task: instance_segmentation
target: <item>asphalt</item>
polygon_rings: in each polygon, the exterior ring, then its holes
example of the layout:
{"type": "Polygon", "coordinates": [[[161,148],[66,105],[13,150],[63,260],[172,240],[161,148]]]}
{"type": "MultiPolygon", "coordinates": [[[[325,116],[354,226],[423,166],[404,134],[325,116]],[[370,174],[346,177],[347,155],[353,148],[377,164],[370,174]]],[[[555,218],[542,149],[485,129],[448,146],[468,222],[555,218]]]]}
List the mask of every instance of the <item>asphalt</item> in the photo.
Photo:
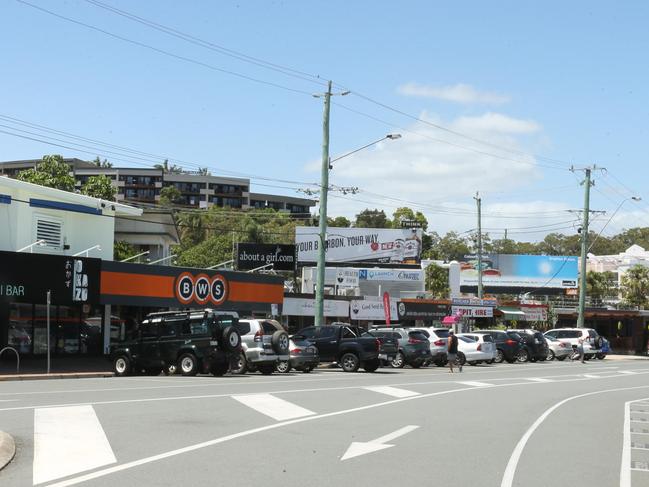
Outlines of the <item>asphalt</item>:
{"type": "MultiPolygon", "coordinates": [[[[0,388],[0,427],[14,436],[18,452],[13,462],[0,473],[0,486],[32,486],[32,472],[44,470],[34,458],[36,417],[46,411],[62,414],[74,407],[95,413],[116,460],[86,469],[75,465],[75,454],[62,458],[76,471],[53,479],[49,486],[77,485],[108,486],[201,484],[206,485],[307,485],[316,487],[351,483],[358,486],[435,484],[539,487],[556,483],[563,485],[620,485],[626,403],[649,398],[649,364],[641,360],[608,360],[585,363],[562,362],[465,367],[461,375],[437,367],[420,369],[379,369],[378,373],[347,374],[338,369],[321,369],[308,374],[180,377],[136,377],[4,383],[0,388]],[[290,415],[279,419],[249,405],[257,401],[265,408],[274,400],[282,402],[276,413],[290,415]],[[376,451],[343,460],[351,445],[376,451]],[[526,436],[518,457],[513,454],[526,436]],[[506,482],[508,472],[512,474],[511,483],[506,482]]],[[[649,470],[632,470],[629,487],[649,484],[649,470]]],[[[633,464],[643,466],[643,450],[630,452],[633,464]]],[[[634,428],[644,427],[643,409],[638,410],[634,428]]],[[[93,457],[93,444],[83,444],[84,457],[93,457]]]]}

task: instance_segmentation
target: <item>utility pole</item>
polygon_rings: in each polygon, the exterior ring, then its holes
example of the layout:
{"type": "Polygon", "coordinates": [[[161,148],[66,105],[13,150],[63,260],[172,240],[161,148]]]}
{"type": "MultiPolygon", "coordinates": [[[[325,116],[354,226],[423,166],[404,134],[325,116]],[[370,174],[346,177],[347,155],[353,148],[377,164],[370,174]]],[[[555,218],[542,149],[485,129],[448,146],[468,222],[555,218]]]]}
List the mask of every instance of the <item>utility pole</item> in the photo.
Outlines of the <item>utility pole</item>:
{"type": "Polygon", "coordinates": [[[478,268],[478,298],[481,299],[483,298],[482,268],[482,247],[481,224],[481,199],[479,196],[479,192],[476,192],[476,196],[473,198],[476,200],[477,206],[478,231],[477,240],[477,246],[478,268]]]}
{"type": "Polygon", "coordinates": [[[323,128],[322,157],[321,182],[319,208],[319,241],[317,265],[316,293],[314,322],[315,326],[320,326],[324,324],[324,297],[326,254],[327,210],[327,199],[329,183],[329,133],[330,103],[332,83],[333,82],[329,81],[327,91],[324,95],[323,128]]]}
{"type": "MultiPolygon", "coordinates": [[[[589,215],[590,211],[589,207],[590,197],[590,187],[594,184],[591,180],[591,168],[584,168],[585,173],[584,188],[584,197],[583,220],[581,235],[580,279],[579,288],[579,301],[577,327],[584,328],[584,319],[586,292],[586,268],[587,260],[588,238],[589,215]]],[[[594,165],[592,169],[597,169],[594,165]]]]}

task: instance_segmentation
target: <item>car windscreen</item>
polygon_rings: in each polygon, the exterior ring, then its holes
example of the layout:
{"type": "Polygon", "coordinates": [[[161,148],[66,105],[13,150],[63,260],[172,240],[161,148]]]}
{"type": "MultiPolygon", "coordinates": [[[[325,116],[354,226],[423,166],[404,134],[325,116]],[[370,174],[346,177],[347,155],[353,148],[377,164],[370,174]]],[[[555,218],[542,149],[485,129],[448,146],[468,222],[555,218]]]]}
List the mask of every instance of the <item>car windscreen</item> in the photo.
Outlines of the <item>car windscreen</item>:
{"type": "Polygon", "coordinates": [[[494,341],[491,335],[485,334],[483,335],[482,335],[484,342],[492,342],[494,341]]]}
{"type": "Polygon", "coordinates": [[[430,338],[430,333],[428,331],[424,330],[415,330],[418,332],[424,335],[427,339],[430,338]]]}
{"type": "Polygon", "coordinates": [[[415,339],[416,340],[427,341],[428,337],[424,334],[422,332],[416,331],[412,331],[408,333],[409,338],[415,339]]]}
{"type": "Polygon", "coordinates": [[[443,338],[447,338],[449,335],[449,330],[447,329],[435,329],[434,332],[438,337],[443,338]]]}
{"type": "Polygon", "coordinates": [[[514,332],[507,332],[507,335],[512,339],[516,340],[520,340],[523,338],[518,333],[514,332]]]}

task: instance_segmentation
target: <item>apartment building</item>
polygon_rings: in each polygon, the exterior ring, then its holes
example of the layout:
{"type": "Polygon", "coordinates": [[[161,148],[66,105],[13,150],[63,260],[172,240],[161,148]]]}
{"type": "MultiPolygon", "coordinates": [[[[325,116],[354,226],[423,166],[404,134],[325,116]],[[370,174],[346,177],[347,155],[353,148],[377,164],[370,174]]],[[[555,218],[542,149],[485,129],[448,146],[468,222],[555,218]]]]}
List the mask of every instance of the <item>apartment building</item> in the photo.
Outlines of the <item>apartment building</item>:
{"type": "MultiPolygon", "coordinates": [[[[316,201],[308,199],[286,196],[256,193],[250,193],[250,180],[246,178],[215,176],[190,172],[176,173],[154,168],[100,167],[93,163],[74,158],[65,158],[64,162],[70,165],[70,172],[75,178],[77,188],[81,187],[91,176],[104,175],[109,178],[117,190],[116,201],[136,204],[155,204],[159,202],[161,189],[168,186],[173,186],[182,194],[179,204],[187,207],[208,209],[213,206],[241,209],[260,208],[271,208],[293,214],[309,214],[316,201]]],[[[27,160],[0,162],[0,173],[13,177],[20,171],[35,167],[41,160],[27,160]]]]}

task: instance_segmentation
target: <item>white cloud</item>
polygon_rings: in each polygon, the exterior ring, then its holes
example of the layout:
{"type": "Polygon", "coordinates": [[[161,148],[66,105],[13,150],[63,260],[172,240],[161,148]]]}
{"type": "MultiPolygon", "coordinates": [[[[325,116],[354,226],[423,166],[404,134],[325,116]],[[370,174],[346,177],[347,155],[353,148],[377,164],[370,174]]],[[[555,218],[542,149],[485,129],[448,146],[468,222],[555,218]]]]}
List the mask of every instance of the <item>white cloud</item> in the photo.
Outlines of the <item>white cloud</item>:
{"type": "Polygon", "coordinates": [[[511,101],[508,96],[491,92],[481,92],[477,90],[470,85],[461,83],[450,86],[442,86],[438,87],[410,82],[398,87],[398,92],[403,95],[437,99],[464,104],[473,104],[477,103],[488,104],[502,104],[511,101]]]}
{"type": "MultiPolygon", "coordinates": [[[[366,208],[384,209],[389,216],[398,206],[408,206],[425,214],[432,230],[444,233],[450,230],[465,231],[476,227],[475,204],[473,197],[478,190],[483,195],[484,225],[489,228],[514,228],[540,226],[570,220],[571,216],[561,210],[571,205],[560,201],[546,201],[542,194],[529,199],[524,192],[544,178],[533,157],[510,153],[443,132],[420,121],[407,128],[416,134],[403,132],[401,139],[393,141],[388,140],[336,162],[330,176],[330,183],[339,186],[358,186],[361,191],[355,195],[345,195],[335,192],[330,193],[328,213],[334,216],[341,215],[353,219],[356,214],[366,208]],[[519,199],[505,203],[493,203],[501,200],[502,196],[489,200],[490,194],[516,192],[519,199]],[[465,147],[474,148],[481,152],[466,150],[465,147]],[[458,145],[450,145],[439,141],[444,140],[458,145]]],[[[441,120],[433,115],[423,114],[420,118],[440,124],[481,140],[518,150],[525,150],[520,137],[542,137],[541,126],[534,121],[517,119],[496,112],[474,117],[462,117],[449,121],[441,120]]],[[[510,234],[520,240],[535,240],[543,238],[544,232],[527,234],[510,234]]],[[[312,174],[319,170],[319,165],[310,163],[304,169],[312,174]]],[[[494,238],[503,237],[493,232],[494,238]]]]}

